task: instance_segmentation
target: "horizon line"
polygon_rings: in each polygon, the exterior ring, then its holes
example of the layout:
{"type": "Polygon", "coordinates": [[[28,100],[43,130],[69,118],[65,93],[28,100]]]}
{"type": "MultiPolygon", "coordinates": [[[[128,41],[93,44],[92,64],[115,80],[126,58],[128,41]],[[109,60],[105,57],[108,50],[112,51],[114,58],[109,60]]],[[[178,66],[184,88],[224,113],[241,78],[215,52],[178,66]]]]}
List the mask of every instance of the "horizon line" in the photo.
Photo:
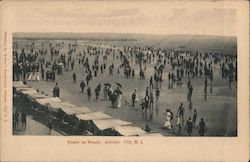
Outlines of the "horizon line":
{"type": "Polygon", "coordinates": [[[162,33],[164,34],[154,33],[121,33],[123,32],[119,33],[115,32],[114,33],[108,32],[13,32],[13,36],[15,34],[112,34],[129,35],[150,35],[163,36],[167,36],[180,35],[181,37],[181,35],[185,36],[183,35],[196,36],[205,36],[222,37],[236,37],[237,39],[237,35],[221,35],[205,34],[166,34],[162,33]]]}

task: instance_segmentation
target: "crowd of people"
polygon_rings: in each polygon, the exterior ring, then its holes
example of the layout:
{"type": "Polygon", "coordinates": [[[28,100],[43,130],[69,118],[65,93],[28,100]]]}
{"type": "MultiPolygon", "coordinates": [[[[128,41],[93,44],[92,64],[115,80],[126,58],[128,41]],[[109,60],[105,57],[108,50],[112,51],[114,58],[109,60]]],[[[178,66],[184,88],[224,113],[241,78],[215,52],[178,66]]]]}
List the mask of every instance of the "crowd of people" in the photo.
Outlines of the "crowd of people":
{"type": "MultiPolygon", "coordinates": [[[[14,58],[13,65],[13,80],[34,80],[56,81],[56,75],[63,75],[63,71],[72,71],[73,84],[79,84],[80,90],[83,94],[86,91],[88,101],[93,100],[97,102],[102,91],[103,93],[103,98],[111,103],[112,108],[122,108],[123,102],[127,102],[132,107],[140,106],[142,114],[146,116],[150,113],[151,118],[156,105],[161,101],[161,90],[163,82],[168,82],[168,88],[173,89],[174,87],[183,86],[187,89],[187,99],[190,104],[188,108],[192,109],[192,97],[194,85],[191,81],[197,78],[204,79],[204,91],[205,101],[207,98],[208,79],[210,82],[211,90],[214,76],[214,68],[218,66],[220,75],[222,79],[228,79],[228,85],[230,89],[232,81],[237,81],[237,62],[236,55],[227,55],[215,52],[205,52],[185,50],[181,51],[174,49],[165,49],[147,46],[138,46],[110,47],[103,47],[100,45],[85,45],[85,48],[80,48],[80,45],[76,43],[68,44],[67,54],[61,52],[62,47],[67,45],[63,42],[54,44],[50,43],[47,49],[42,41],[42,47],[37,49],[34,42],[26,46],[13,51],[14,58]],[[108,75],[123,74],[125,79],[131,78],[135,78],[137,74],[137,70],[139,71],[138,75],[141,80],[148,80],[148,84],[145,91],[145,95],[139,96],[136,88],[131,93],[131,98],[122,100],[123,90],[121,83],[116,83],[114,90],[110,83],[100,83],[94,88],[89,85],[96,76],[104,74],[107,70],[108,75]],[[80,83],[77,83],[78,74],[73,70],[77,63],[83,70],[83,75],[87,77],[82,79],[80,83]],[[153,74],[148,73],[148,67],[153,65],[153,74]],[[90,57],[94,57],[94,61],[90,62],[90,57]]],[[[192,135],[192,128],[199,128],[199,135],[204,135],[207,129],[204,119],[200,117],[200,121],[197,125],[197,111],[195,108],[193,118],[189,117],[184,125],[184,108],[182,102],[176,114],[175,132],[181,134],[182,127],[186,128],[188,135],[192,135]]],[[[166,121],[164,124],[164,129],[173,129],[172,120],[174,116],[170,109],[166,109],[166,121]]],[[[52,93],[54,97],[60,97],[60,89],[57,81],[52,93]]],[[[82,73],[78,76],[82,77],[82,73]]]]}
{"type": "MultiPolygon", "coordinates": [[[[176,119],[174,131],[177,135],[181,135],[183,126],[189,136],[191,136],[194,128],[195,129],[198,128],[198,132],[200,136],[204,136],[207,130],[207,127],[205,122],[203,118],[201,118],[199,123],[197,123],[197,120],[198,114],[196,109],[194,109],[192,117],[188,117],[188,119],[185,124],[184,117],[185,108],[183,107],[183,103],[181,103],[177,111],[176,115],[176,119]]],[[[167,129],[173,129],[172,122],[174,113],[169,109],[166,109],[166,121],[164,125],[164,128],[167,129]]]]}

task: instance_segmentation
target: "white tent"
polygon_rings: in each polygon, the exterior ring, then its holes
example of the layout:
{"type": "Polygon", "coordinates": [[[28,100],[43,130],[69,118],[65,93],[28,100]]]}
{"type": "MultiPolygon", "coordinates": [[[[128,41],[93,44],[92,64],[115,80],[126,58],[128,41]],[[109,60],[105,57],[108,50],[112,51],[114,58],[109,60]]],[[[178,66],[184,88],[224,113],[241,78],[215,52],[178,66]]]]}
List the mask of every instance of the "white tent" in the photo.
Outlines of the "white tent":
{"type": "Polygon", "coordinates": [[[50,97],[52,98],[48,98],[49,102],[61,102],[61,99],[58,97],[50,97]]]}
{"type": "Polygon", "coordinates": [[[109,119],[114,118],[101,112],[92,112],[94,113],[80,114],[76,115],[76,117],[80,120],[86,121],[98,119],[109,119]]]}
{"type": "Polygon", "coordinates": [[[27,98],[31,100],[38,99],[46,98],[48,97],[43,94],[37,93],[28,93],[27,96],[27,98]]]}
{"type": "Polygon", "coordinates": [[[29,87],[16,87],[16,91],[18,92],[25,91],[33,91],[31,90],[37,91],[33,88],[29,87]]]}
{"type": "Polygon", "coordinates": [[[47,104],[53,109],[58,109],[68,107],[72,107],[70,108],[75,107],[76,107],[76,106],[68,102],[51,102],[47,104]]]}
{"type": "Polygon", "coordinates": [[[132,123],[133,122],[122,121],[124,120],[117,119],[113,118],[115,119],[107,119],[108,121],[117,125],[123,126],[127,125],[131,125],[132,123]]]}
{"type": "Polygon", "coordinates": [[[114,128],[120,135],[125,136],[140,136],[144,134],[146,134],[146,132],[142,129],[138,127],[130,126],[118,126],[114,128]]]}
{"type": "Polygon", "coordinates": [[[13,81],[13,87],[16,88],[26,88],[29,86],[25,85],[22,81],[13,81]]]}
{"type": "Polygon", "coordinates": [[[13,85],[14,87],[17,86],[26,85],[22,82],[24,81],[13,81],[13,85]]]}
{"type": "Polygon", "coordinates": [[[121,126],[133,124],[130,122],[128,122],[117,119],[95,119],[97,120],[92,120],[98,130],[102,131],[108,129],[114,129],[116,127],[121,126]]]}
{"type": "Polygon", "coordinates": [[[81,113],[77,111],[72,107],[73,108],[69,107],[61,107],[61,110],[68,115],[73,115],[81,113]]]}
{"type": "Polygon", "coordinates": [[[34,89],[30,89],[28,90],[21,90],[21,93],[24,94],[38,94],[38,92],[34,89]]]}
{"type": "Polygon", "coordinates": [[[45,106],[47,104],[54,102],[61,102],[60,98],[56,97],[47,97],[49,98],[36,99],[36,103],[37,101],[40,105],[45,106]]]}
{"type": "Polygon", "coordinates": [[[149,133],[140,135],[141,136],[145,137],[143,136],[152,137],[164,137],[162,134],[158,133],[149,133]]]}
{"type": "Polygon", "coordinates": [[[77,117],[79,121],[77,125],[79,131],[80,130],[89,131],[94,134],[99,135],[100,129],[97,127],[101,127],[101,129],[103,129],[110,126],[111,124],[113,125],[115,124],[111,123],[102,124],[99,122],[98,121],[98,126],[92,121],[97,120],[102,120],[111,119],[112,117],[101,112],[94,112],[90,113],[82,114],[77,114],[76,117],[77,117]]]}
{"type": "Polygon", "coordinates": [[[91,113],[94,112],[89,109],[90,108],[84,107],[73,107],[74,111],[78,112],[78,114],[82,113],[83,114],[87,113],[91,113]]]}
{"type": "Polygon", "coordinates": [[[92,120],[93,122],[97,128],[97,129],[102,131],[103,130],[116,127],[116,126],[120,126],[118,124],[110,122],[108,119],[99,120],[101,119],[97,120],[92,120]]]}
{"type": "Polygon", "coordinates": [[[14,88],[30,88],[30,87],[24,84],[22,85],[13,85],[14,88]]]}
{"type": "Polygon", "coordinates": [[[83,107],[85,108],[77,107],[67,107],[63,106],[65,107],[61,107],[61,110],[68,115],[70,115],[83,114],[93,112],[87,108],[83,107]]]}

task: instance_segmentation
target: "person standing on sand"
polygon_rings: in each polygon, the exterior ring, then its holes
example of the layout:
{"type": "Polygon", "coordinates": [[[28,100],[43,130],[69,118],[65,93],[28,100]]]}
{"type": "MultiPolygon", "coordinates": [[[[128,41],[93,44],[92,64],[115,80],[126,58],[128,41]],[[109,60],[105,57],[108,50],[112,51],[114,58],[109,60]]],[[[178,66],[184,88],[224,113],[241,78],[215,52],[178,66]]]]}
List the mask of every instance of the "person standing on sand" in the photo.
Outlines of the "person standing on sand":
{"type": "Polygon", "coordinates": [[[73,84],[77,83],[76,82],[76,73],[74,71],[73,76],[73,84]]]}
{"type": "Polygon", "coordinates": [[[181,119],[179,114],[177,114],[176,117],[176,124],[175,131],[177,132],[174,132],[178,134],[176,135],[181,135],[182,124],[181,119]]]}
{"type": "Polygon", "coordinates": [[[26,127],[26,114],[24,113],[22,113],[21,116],[22,128],[24,126],[25,129],[26,127]]]}
{"type": "Polygon", "coordinates": [[[53,125],[51,120],[50,118],[48,124],[49,132],[49,136],[51,133],[51,129],[52,131],[53,125]]]}
{"type": "Polygon", "coordinates": [[[95,90],[96,100],[97,102],[100,94],[101,88],[101,84],[98,84],[98,85],[95,90]]]}
{"type": "Polygon", "coordinates": [[[190,88],[191,84],[191,82],[189,78],[187,85],[188,88],[190,88]]]}
{"type": "Polygon", "coordinates": [[[151,75],[150,80],[150,88],[154,89],[153,88],[153,77],[151,75]]]}
{"type": "Polygon", "coordinates": [[[160,91],[158,87],[157,88],[155,94],[156,98],[156,102],[160,101],[159,100],[160,95],[160,91]]]}
{"type": "Polygon", "coordinates": [[[193,127],[193,123],[191,119],[191,117],[189,117],[189,119],[187,121],[185,128],[186,129],[189,136],[191,136],[193,127]]]}
{"type": "Polygon", "coordinates": [[[185,108],[183,107],[183,103],[181,103],[179,109],[178,107],[177,115],[178,113],[181,119],[182,123],[184,123],[184,116],[185,108]]]}
{"type": "Polygon", "coordinates": [[[205,134],[207,130],[206,123],[205,123],[203,118],[201,118],[201,122],[200,120],[198,127],[199,127],[199,134],[200,136],[204,136],[204,134],[205,134]]]}
{"type": "Polygon", "coordinates": [[[117,95],[115,91],[111,94],[111,100],[112,108],[116,108],[116,105],[117,95]]]}
{"type": "Polygon", "coordinates": [[[193,126],[194,128],[198,125],[196,125],[197,115],[197,111],[198,110],[194,109],[193,117],[192,122],[193,120],[193,126]]]}
{"type": "Polygon", "coordinates": [[[118,86],[117,89],[113,92],[115,92],[117,96],[116,97],[116,107],[119,108],[121,107],[122,99],[122,92],[118,86]]]}
{"type": "Polygon", "coordinates": [[[168,109],[166,109],[166,120],[164,124],[164,128],[170,130],[172,129],[172,125],[171,121],[173,118],[173,113],[168,109]]]}
{"type": "Polygon", "coordinates": [[[145,94],[145,96],[149,96],[149,87],[147,86],[145,94]]]}
{"type": "Polygon", "coordinates": [[[57,82],[56,85],[53,90],[53,97],[60,97],[60,89],[57,82]]]}
{"type": "Polygon", "coordinates": [[[84,89],[86,85],[85,84],[83,80],[82,80],[80,84],[82,94],[84,91],[84,89]]]}
{"type": "Polygon", "coordinates": [[[137,95],[136,90],[135,88],[134,91],[132,95],[132,105],[134,108],[135,104],[137,95]]]}
{"type": "Polygon", "coordinates": [[[14,115],[15,119],[14,122],[15,120],[15,127],[17,130],[19,123],[19,114],[17,110],[16,111],[14,115]]]}
{"type": "Polygon", "coordinates": [[[91,91],[90,87],[88,87],[87,92],[88,97],[88,101],[92,100],[91,99],[91,91]]]}
{"type": "Polygon", "coordinates": [[[187,98],[190,103],[192,99],[193,86],[191,84],[190,87],[188,89],[188,93],[187,98]]]}

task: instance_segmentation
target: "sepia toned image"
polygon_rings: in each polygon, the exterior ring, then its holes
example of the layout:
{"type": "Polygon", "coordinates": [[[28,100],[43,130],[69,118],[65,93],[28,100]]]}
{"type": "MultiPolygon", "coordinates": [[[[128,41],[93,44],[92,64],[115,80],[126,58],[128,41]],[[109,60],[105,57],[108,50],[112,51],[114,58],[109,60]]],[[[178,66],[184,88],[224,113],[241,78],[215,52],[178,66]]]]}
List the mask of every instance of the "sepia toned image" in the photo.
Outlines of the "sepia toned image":
{"type": "Polygon", "coordinates": [[[42,1],[11,1],[1,0],[0,5],[0,44],[1,48],[0,67],[0,112],[0,161],[118,161],[125,162],[174,161],[179,162],[192,161],[196,162],[207,161],[249,161],[249,155],[249,2],[243,1],[132,1],[128,0],[110,1],[42,1]]]}
{"type": "MultiPolygon", "coordinates": [[[[13,33],[13,40],[13,135],[78,135],[101,136],[237,136],[237,48],[236,25],[236,11],[231,9],[202,9],[198,10],[182,9],[164,10],[162,14],[170,14],[164,18],[160,15],[143,15],[144,11],[140,8],[126,9],[107,9],[104,13],[93,11],[87,14],[95,14],[92,24],[101,23],[102,28],[98,28],[92,33],[87,33],[83,30],[79,33],[13,33]],[[108,29],[117,21],[121,22],[114,33],[102,33],[108,29]],[[167,25],[159,33],[155,34],[157,25],[167,25]],[[129,33],[131,29],[146,28],[145,33],[140,33],[136,29],[133,33],[129,33]],[[155,26],[143,27],[142,23],[154,22],[155,26]],[[141,23],[129,23],[139,16],[141,23]],[[189,25],[182,20],[188,19],[189,25]],[[170,27],[175,31],[169,31],[170,27]]],[[[78,17],[85,12],[72,10],[78,17]]],[[[79,25],[85,21],[79,21],[79,25]]]]}

